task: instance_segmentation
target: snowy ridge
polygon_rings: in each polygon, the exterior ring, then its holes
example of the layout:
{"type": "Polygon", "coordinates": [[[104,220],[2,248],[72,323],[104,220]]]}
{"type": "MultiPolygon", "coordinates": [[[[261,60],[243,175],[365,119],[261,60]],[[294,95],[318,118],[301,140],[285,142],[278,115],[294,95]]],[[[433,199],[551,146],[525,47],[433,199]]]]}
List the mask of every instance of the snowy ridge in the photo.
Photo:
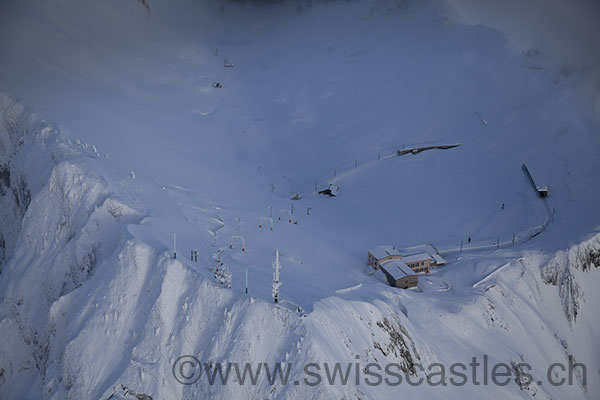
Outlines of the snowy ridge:
{"type": "MultiPolygon", "coordinates": [[[[52,141],[47,140],[37,149],[23,146],[28,152],[16,151],[7,161],[13,176],[19,176],[19,162],[26,157],[35,159],[49,152],[47,182],[34,175],[19,178],[23,184],[6,192],[2,199],[9,204],[1,209],[10,216],[15,216],[13,232],[18,232],[14,253],[3,266],[0,290],[3,300],[0,309],[0,329],[4,338],[0,350],[2,357],[0,385],[4,398],[21,397],[35,380],[35,391],[51,398],[81,397],[98,398],[111,393],[116,383],[139,378],[140,366],[151,365],[162,367],[147,372],[149,377],[163,375],[157,371],[171,369],[170,364],[181,353],[204,355],[208,358],[222,359],[232,347],[242,346],[239,352],[250,352],[248,342],[263,357],[269,353],[256,346],[278,351],[271,336],[248,331],[249,337],[237,345],[229,339],[232,333],[244,335],[244,326],[255,326],[249,320],[261,320],[261,327],[267,328],[263,303],[231,302],[231,292],[206,282],[177,262],[159,255],[156,250],[130,236],[126,226],[140,222],[142,215],[113,197],[106,181],[90,169],[77,146],[61,140],[57,130],[53,130],[52,141]],[[30,205],[19,202],[18,193],[31,190],[30,205]],[[214,340],[214,348],[205,354],[198,351],[214,340]],[[41,288],[32,292],[31,287],[41,288]]],[[[4,150],[20,139],[26,142],[47,139],[49,129],[33,114],[3,98],[4,104],[24,115],[4,113],[19,122],[5,135],[4,150]]],[[[288,313],[267,307],[274,316],[271,332],[280,331],[285,338],[288,313]]],[[[184,387],[173,381],[166,388],[174,399],[184,387]]]]}
{"type": "Polygon", "coordinates": [[[0,41],[7,66],[0,83],[69,129],[62,129],[0,94],[0,399],[272,399],[501,398],[597,399],[600,391],[597,306],[600,302],[598,211],[598,93],[587,86],[595,74],[580,66],[565,67],[529,42],[522,53],[507,50],[503,34],[483,26],[461,24],[445,1],[285,2],[262,8],[248,2],[151,1],[151,16],[135,1],[27,2],[0,9],[9,41],[0,41]],[[354,384],[354,368],[349,384],[303,384],[307,363],[354,365],[358,373],[369,363],[394,364],[414,379],[431,377],[417,365],[465,363],[485,355],[493,362],[528,363],[533,367],[535,383],[512,379],[506,386],[449,384],[409,386],[354,384]],[[366,250],[388,241],[401,246],[431,242],[447,253],[448,265],[420,278],[418,290],[396,290],[365,265],[366,250]],[[188,386],[173,377],[174,362],[186,354],[208,363],[292,364],[289,383],[208,384],[205,376],[188,386]],[[555,387],[544,381],[547,366],[571,360],[587,364],[587,381],[555,387]],[[536,197],[519,167],[524,160],[534,163],[552,186],[547,202],[536,197]],[[282,267],[279,306],[270,297],[274,248],[279,248],[282,267]],[[460,142],[456,149],[396,156],[401,148],[460,142]],[[314,186],[334,181],[342,189],[336,199],[312,194],[314,186]],[[231,288],[222,287],[212,274],[218,258],[232,275],[231,288]],[[177,233],[177,259],[173,259],[172,234],[177,233]],[[199,252],[198,262],[190,260],[190,250],[199,252]],[[248,270],[250,292],[243,292],[248,270]]]}
{"type": "Polygon", "coordinates": [[[580,303],[583,297],[577,277],[577,270],[584,272],[596,269],[600,267],[600,236],[596,236],[580,244],[572,246],[568,251],[563,251],[556,253],[546,265],[542,267],[542,277],[545,283],[557,286],[560,294],[565,315],[569,321],[575,322],[580,308],[580,303]]]}
{"type": "MultiPolygon", "coordinates": [[[[81,286],[117,247],[122,224],[138,220],[141,216],[125,205],[109,197],[110,193],[105,182],[86,165],[86,151],[64,140],[59,131],[19,105],[2,96],[2,127],[3,151],[0,155],[11,176],[9,189],[4,192],[2,198],[3,236],[7,237],[6,258],[2,265],[2,277],[0,285],[3,300],[1,308],[3,337],[12,338],[3,342],[4,379],[12,380],[12,374],[20,371],[32,378],[45,369],[53,333],[49,310],[58,299],[81,286]]],[[[21,390],[20,384],[11,383],[10,390],[21,390]]]]}
{"type": "MultiPolygon", "coordinates": [[[[291,380],[303,378],[302,366],[309,362],[330,363],[398,363],[403,371],[418,377],[427,377],[414,364],[468,362],[471,356],[486,354],[493,360],[511,363],[525,361],[542,370],[549,362],[561,361],[549,355],[558,353],[594,365],[598,349],[593,343],[598,321],[586,318],[588,328],[580,326],[574,316],[594,314],[581,300],[585,296],[593,308],[596,294],[588,290],[598,284],[597,264],[600,235],[553,257],[548,263],[542,253],[530,253],[497,268],[471,290],[454,297],[383,288],[381,300],[343,299],[334,295],[319,301],[305,318],[213,284],[199,273],[134,237],[126,227],[141,222],[143,215],[122,202],[99,172],[89,165],[76,145],[63,141],[55,129],[52,144],[40,148],[55,160],[45,182],[22,178],[31,193],[30,205],[22,210],[12,194],[13,207],[24,213],[14,251],[2,271],[0,286],[3,301],[0,310],[0,330],[6,339],[0,346],[2,375],[0,390],[5,398],[128,398],[133,393],[160,398],[327,398],[338,397],[377,398],[391,396],[399,389],[385,386],[341,385],[311,387],[304,385],[271,385],[261,380],[258,385],[209,385],[202,381],[188,387],[178,383],[169,375],[174,361],[181,355],[191,354],[206,362],[292,363],[291,380]]],[[[505,387],[485,388],[496,396],[525,395],[540,398],[591,398],[599,383],[597,377],[589,376],[587,385],[554,388],[533,383],[521,388],[518,381],[505,387]]],[[[414,387],[402,385],[403,394],[427,393],[427,397],[457,398],[478,393],[476,387],[456,388],[414,387]]],[[[43,139],[49,133],[37,117],[21,108],[26,118],[18,126],[24,144],[43,139]]],[[[23,153],[18,149],[7,162],[18,175],[23,153]]],[[[492,256],[481,262],[492,264],[500,262],[492,256]]],[[[362,287],[346,294],[361,294],[362,287]]],[[[27,157],[40,156],[29,150],[27,157]]]]}
{"type": "Polygon", "coordinates": [[[31,190],[38,191],[48,176],[49,168],[53,163],[42,148],[47,140],[53,140],[52,128],[47,127],[44,132],[40,131],[36,134],[26,134],[26,129],[38,125],[39,121],[26,111],[22,105],[1,94],[0,97],[0,114],[1,118],[0,139],[0,193],[2,204],[0,211],[1,215],[0,234],[0,263],[11,257],[14,251],[15,241],[19,233],[21,225],[21,220],[31,200],[31,190]],[[39,163],[34,163],[25,157],[22,147],[31,148],[39,155],[39,163]]]}

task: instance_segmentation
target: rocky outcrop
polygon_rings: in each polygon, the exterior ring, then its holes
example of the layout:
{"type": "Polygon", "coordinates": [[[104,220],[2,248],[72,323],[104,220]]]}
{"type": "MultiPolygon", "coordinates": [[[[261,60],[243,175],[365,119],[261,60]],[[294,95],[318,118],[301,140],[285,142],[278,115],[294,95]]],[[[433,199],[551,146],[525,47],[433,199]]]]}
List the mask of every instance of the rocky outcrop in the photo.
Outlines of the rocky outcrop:
{"type": "Polygon", "coordinates": [[[579,313],[581,300],[583,295],[581,291],[580,286],[574,271],[578,270],[586,272],[600,267],[600,234],[580,244],[573,246],[566,251],[561,251],[555,254],[541,269],[542,280],[547,284],[557,286],[566,318],[570,321],[575,322],[579,313]]]}

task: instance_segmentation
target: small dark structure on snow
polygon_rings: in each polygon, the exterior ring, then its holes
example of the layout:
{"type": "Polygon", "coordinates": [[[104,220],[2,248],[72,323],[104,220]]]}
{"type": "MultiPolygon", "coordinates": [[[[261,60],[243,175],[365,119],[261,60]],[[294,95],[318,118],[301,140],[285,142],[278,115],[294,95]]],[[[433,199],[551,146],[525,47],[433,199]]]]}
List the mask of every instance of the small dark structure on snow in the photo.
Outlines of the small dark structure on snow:
{"type": "Polygon", "coordinates": [[[330,184],[328,188],[320,191],[318,193],[321,195],[323,195],[331,197],[336,197],[339,191],[339,187],[333,184],[330,184]]]}
{"type": "Polygon", "coordinates": [[[415,155],[421,152],[429,150],[436,149],[445,150],[454,148],[460,146],[460,144],[453,144],[449,145],[439,145],[427,146],[417,147],[408,149],[398,150],[396,155],[400,156],[411,153],[411,154],[415,155]]]}
{"type": "Polygon", "coordinates": [[[522,168],[530,183],[536,192],[536,193],[540,198],[544,198],[548,196],[549,192],[548,186],[544,185],[536,184],[533,177],[525,163],[522,163],[522,168]]]}

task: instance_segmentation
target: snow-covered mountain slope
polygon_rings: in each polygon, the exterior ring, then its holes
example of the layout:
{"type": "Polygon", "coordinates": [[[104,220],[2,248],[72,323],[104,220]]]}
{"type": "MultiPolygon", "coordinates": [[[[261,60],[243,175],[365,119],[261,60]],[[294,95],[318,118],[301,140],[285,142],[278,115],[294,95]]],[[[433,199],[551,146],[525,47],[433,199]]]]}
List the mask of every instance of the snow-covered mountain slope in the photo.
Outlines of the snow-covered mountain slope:
{"type": "Polygon", "coordinates": [[[529,45],[522,53],[509,46],[499,30],[464,23],[463,12],[446,3],[377,1],[320,3],[150,2],[150,13],[139,2],[21,2],[0,5],[0,84],[11,96],[0,100],[0,334],[0,398],[131,398],[133,393],[161,398],[393,398],[400,394],[428,398],[500,397],[596,398],[600,390],[596,288],[598,284],[600,143],[596,63],[529,45]],[[290,381],[302,380],[306,363],[397,363],[414,378],[425,377],[413,364],[465,362],[486,355],[494,362],[532,364],[535,381],[527,385],[517,379],[504,386],[327,385],[209,384],[203,380],[184,386],[173,377],[173,362],[187,353],[207,362],[293,363],[290,381]],[[395,290],[365,267],[366,251],[379,244],[409,245],[431,242],[444,251],[449,264],[420,279],[419,290],[395,290]],[[544,381],[546,368],[554,362],[567,363],[569,359],[587,364],[587,382],[555,387],[544,381]],[[270,296],[275,248],[282,253],[282,307],[275,307],[270,296]],[[551,190],[547,201],[537,198],[520,168],[524,161],[551,190]],[[231,288],[223,288],[212,275],[218,257],[231,273],[231,288]],[[459,147],[397,155],[414,147],[452,144],[459,147]],[[340,188],[337,198],[326,198],[315,193],[333,184],[340,188]],[[177,233],[178,259],[172,260],[172,233],[177,233]],[[199,262],[189,261],[190,251],[197,249],[199,262]],[[250,295],[244,294],[247,270],[250,295]],[[37,109],[34,114],[14,99],[37,109]]]}

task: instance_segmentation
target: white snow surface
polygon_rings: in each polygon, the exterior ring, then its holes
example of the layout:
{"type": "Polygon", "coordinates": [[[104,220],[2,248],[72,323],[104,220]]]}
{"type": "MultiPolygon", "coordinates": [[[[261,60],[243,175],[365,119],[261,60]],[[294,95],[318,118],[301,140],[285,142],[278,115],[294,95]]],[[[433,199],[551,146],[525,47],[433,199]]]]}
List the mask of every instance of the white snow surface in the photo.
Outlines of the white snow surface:
{"type": "MultiPolygon", "coordinates": [[[[0,148],[0,399],[125,399],[149,395],[154,399],[337,398],[383,399],[400,397],[453,399],[476,398],[595,399],[600,397],[599,295],[600,273],[600,101],[597,40],[586,38],[596,6],[578,0],[565,16],[587,15],[576,30],[570,19],[563,24],[555,1],[551,19],[524,30],[490,8],[471,6],[467,0],[321,2],[149,1],[106,1],[22,1],[1,3],[0,9],[0,148]],[[536,381],[522,388],[515,379],[507,385],[424,386],[270,384],[263,379],[256,385],[180,384],[172,375],[175,359],[188,354],[207,362],[293,363],[290,381],[302,380],[306,363],[397,363],[409,370],[413,363],[448,365],[487,355],[492,362],[528,362],[536,381]],[[447,264],[419,277],[419,289],[393,289],[366,265],[367,250],[388,242],[400,249],[429,242],[439,249],[447,264]],[[548,365],[570,359],[587,365],[587,381],[555,387],[543,381],[548,365]],[[551,190],[548,199],[539,199],[520,168],[525,161],[551,190]],[[280,305],[274,306],[271,291],[275,248],[281,252],[280,305]],[[217,258],[231,275],[231,289],[215,281],[217,258]],[[568,45],[539,42],[555,25],[568,45]],[[454,144],[459,147],[396,155],[404,149],[454,144]],[[340,188],[334,198],[316,194],[332,184],[340,188]],[[177,258],[173,260],[173,234],[177,234],[177,258]],[[198,250],[198,262],[190,260],[191,250],[198,250]]],[[[507,1],[503,13],[517,14],[521,5],[507,1]]]]}

